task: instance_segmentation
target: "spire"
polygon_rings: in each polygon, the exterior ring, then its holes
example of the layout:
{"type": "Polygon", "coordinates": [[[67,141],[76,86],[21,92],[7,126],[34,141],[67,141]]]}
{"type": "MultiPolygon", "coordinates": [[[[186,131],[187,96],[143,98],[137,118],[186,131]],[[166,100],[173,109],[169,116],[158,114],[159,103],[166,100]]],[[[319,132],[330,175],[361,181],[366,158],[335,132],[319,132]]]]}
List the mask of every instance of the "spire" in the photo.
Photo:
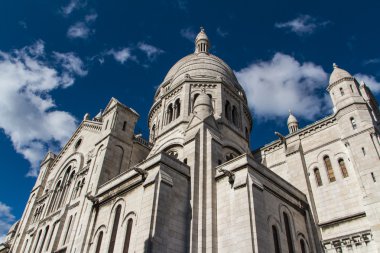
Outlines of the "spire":
{"type": "Polygon", "coordinates": [[[208,54],[209,52],[209,46],[210,46],[208,38],[203,27],[200,27],[200,31],[197,36],[195,40],[195,53],[204,53],[208,54]]]}
{"type": "Polygon", "coordinates": [[[333,69],[339,68],[337,67],[339,66],[335,63],[333,63],[333,69]]]}

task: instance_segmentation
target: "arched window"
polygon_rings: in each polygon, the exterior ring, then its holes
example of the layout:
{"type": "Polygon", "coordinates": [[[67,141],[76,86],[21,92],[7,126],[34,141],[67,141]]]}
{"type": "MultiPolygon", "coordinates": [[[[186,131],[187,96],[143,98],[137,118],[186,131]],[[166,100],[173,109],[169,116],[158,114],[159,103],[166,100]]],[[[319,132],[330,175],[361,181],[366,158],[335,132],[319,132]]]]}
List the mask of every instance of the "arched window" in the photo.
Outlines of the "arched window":
{"type": "Polygon", "coordinates": [[[326,156],[323,158],[326,168],[329,181],[330,182],[335,182],[336,180],[332,166],[330,158],[327,156],[326,156]]]}
{"type": "Polygon", "coordinates": [[[194,105],[196,100],[199,95],[199,93],[195,93],[197,94],[194,94],[192,105],[192,110],[193,112],[194,105]]]}
{"type": "Polygon", "coordinates": [[[346,168],[344,160],[343,160],[341,157],[338,161],[343,177],[345,178],[349,176],[348,173],[347,168],[346,168]]]}
{"type": "Polygon", "coordinates": [[[120,216],[121,212],[121,205],[118,205],[116,208],[114,219],[111,236],[108,252],[109,253],[113,253],[115,245],[117,233],[119,225],[120,216]]]}
{"type": "Polygon", "coordinates": [[[65,245],[67,241],[68,237],[71,227],[73,217],[72,214],[69,218],[68,224],[66,229],[65,236],[63,241],[63,245],[65,245]]]}
{"type": "Polygon", "coordinates": [[[350,120],[352,127],[354,130],[357,129],[357,125],[355,120],[352,116],[350,119],[350,120]]]}
{"type": "Polygon", "coordinates": [[[63,188],[60,195],[59,201],[57,207],[57,209],[61,207],[63,203],[63,200],[65,196],[68,186],[69,176],[71,171],[71,167],[70,165],[66,171],[65,175],[62,182],[62,188],[63,188]]]}
{"type": "Polygon", "coordinates": [[[238,115],[237,110],[235,106],[233,106],[232,109],[232,121],[235,126],[239,125],[238,124],[238,115]]]}
{"type": "Polygon", "coordinates": [[[26,250],[28,246],[29,240],[28,238],[25,243],[25,244],[24,248],[22,252],[25,253],[27,253],[26,250]]]}
{"type": "Polygon", "coordinates": [[[156,127],[155,123],[152,127],[151,132],[151,142],[154,142],[155,140],[156,131],[156,127]]]}
{"type": "Polygon", "coordinates": [[[344,91],[342,87],[339,88],[341,96],[345,95],[344,94],[344,91]]]}
{"type": "Polygon", "coordinates": [[[102,230],[99,234],[97,243],[95,253],[100,253],[101,246],[103,237],[103,232],[102,230]]]}
{"type": "Polygon", "coordinates": [[[303,239],[300,239],[300,241],[301,253],[307,253],[306,248],[306,247],[305,243],[303,239]]]}
{"type": "Polygon", "coordinates": [[[167,124],[171,122],[173,119],[173,106],[171,103],[168,107],[167,112],[167,124]]]}
{"type": "Polygon", "coordinates": [[[55,202],[56,204],[58,194],[59,194],[61,183],[61,181],[59,181],[56,185],[55,189],[53,191],[53,195],[50,203],[49,212],[54,210],[55,202]]]}
{"type": "Polygon", "coordinates": [[[123,252],[124,253],[128,253],[130,241],[132,229],[133,220],[131,218],[128,220],[126,234],[124,243],[123,252]]]}
{"type": "Polygon", "coordinates": [[[225,106],[225,115],[227,120],[231,120],[231,106],[229,101],[227,99],[225,106]]]}
{"type": "Polygon", "coordinates": [[[181,106],[180,101],[178,98],[175,102],[174,107],[175,114],[175,118],[178,118],[180,115],[181,106]]]}
{"type": "Polygon", "coordinates": [[[39,251],[39,252],[43,252],[43,248],[45,243],[45,239],[46,240],[49,229],[49,226],[47,226],[45,230],[45,231],[41,244],[39,251]]]}
{"type": "Polygon", "coordinates": [[[320,172],[318,168],[315,168],[314,171],[315,178],[316,180],[317,186],[322,186],[322,180],[320,174],[320,172]]]}
{"type": "Polygon", "coordinates": [[[293,243],[292,239],[290,223],[288,215],[284,212],[283,215],[285,225],[286,239],[287,237],[288,251],[290,253],[294,253],[293,243]]]}
{"type": "Polygon", "coordinates": [[[45,251],[47,252],[49,249],[49,245],[50,247],[51,240],[54,234],[55,230],[57,226],[58,223],[59,225],[59,222],[55,222],[54,224],[48,240],[45,251]]]}
{"type": "Polygon", "coordinates": [[[42,231],[42,229],[41,229],[38,234],[37,239],[35,243],[35,244],[34,248],[32,252],[34,252],[35,253],[40,240],[41,235],[42,231]]]}
{"type": "Polygon", "coordinates": [[[280,253],[280,248],[279,239],[278,232],[276,226],[272,225],[272,231],[274,246],[275,249],[275,253],[280,253]]]}

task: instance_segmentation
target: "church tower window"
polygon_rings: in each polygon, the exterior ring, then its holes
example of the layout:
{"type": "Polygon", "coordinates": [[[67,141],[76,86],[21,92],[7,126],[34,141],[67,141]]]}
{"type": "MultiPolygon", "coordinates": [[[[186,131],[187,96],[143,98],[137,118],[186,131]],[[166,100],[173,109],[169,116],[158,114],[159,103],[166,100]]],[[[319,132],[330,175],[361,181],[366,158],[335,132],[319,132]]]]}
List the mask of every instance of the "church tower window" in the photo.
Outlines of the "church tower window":
{"type": "Polygon", "coordinates": [[[345,95],[344,94],[344,91],[342,87],[339,88],[341,96],[345,95]]]}
{"type": "Polygon", "coordinates": [[[122,130],[125,131],[126,129],[127,122],[125,120],[123,123],[122,130]]]}
{"type": "Polygon", "coordinates": [[[167,121],[166,121],[168,125],[173,119],[173,106],[171,103],[168,107],[167,112],[167,121]]]}
{"type": "Polygon", "coordinates": [[[114,251],[114,250],[116,239],[119,223],[121,211],[121,205],[118,205],[116,208],[114,220],[112,230],[110,242],[108,251],[109,253],[113,253],[114,251]]]}
{"type": "Polygon", "coordinates": [[[348,172],[344,161],[341,157],[338,161],[343,177],[345,178],[349,176],[348,173],[348,172]]]}
{"type": "Polygon", "coordinates": [[[38,234],[37,238],[36,243],[32,252],[36,253],[37,247],[39,243],[42,231],[42,229],[41,229],[38,234]]]}
{"type": "Polygon", "coordinates": [[[290,224],[288,215],[284,212],[283,215],[285,225],[286,239],[287,237],[288,251],[290,253],[294,253],[293,243],[292,239],[291,232],[290,224]]]}
{"type": "Polygon", "coordinates": [[[71,215],[69,219],[68,225],[67,226],[65,235],[63,243],[63,245],[65,245],[69,236],[69,234],[71,227],[73,216],[71,215]]]}
{"type": "Polygon", "coordinates": [[[180,115],[181,106],[180,101],[178,98],[175,102],[174,106],[175,118],[178,118],[180,115]]]}
{"type": "Polygon", "coordinates": [[[303,239],[300,240],[301,253],[306,253],[306,247],[305,243],[303,239]]]}
{"type": "Polygon", "coordinates": [[[235,106],[233,106],[232,109],[232,121],[235,126],[238,126],[238,115],[237,110],[235,106]]]}
{"type": "Polygon", "coordinates": [[[277,253],[280,253],[280,248],[279,241],[278,232],[276,226],[272,225],[272,233],[274,245],[275,251],[273,252],[277,253]]]}
{"type": "Polygon", "coordinates": [[[133,220],[131,218],[128,220],[126,233],[125,240],[123,249],[123,253],[128,253],[129,249],[130,240],[131,236],[133,220]]]}
{"type": "Polygon", "coordinates": [[[101,246],[103,237],[103,232],[102,230],[99,234],[97,243],[95,253],[100,253],[101,246]]]}
{"type": "Polygon", "coordinates": [[[352,116],[350,119],[352,127],[354,130],[357,129],[357,125],[354,118],[352,116]]]}
{"type": "Polygon", "coordinates": [[[327,156],[323,157],[324,161],[326,167],[328,178],[330,182],[335,182],[336,180],[332,166],[330,158],[327,156]]]}
{"type": "Polygon", "coordinates": [[[43,252],[43,246],[44,248],[45,241],[47,237],[47,235],[49,231],[49,226],[47,226],[45,230],[45,231],[41,244],[39,251],[40,253],[43,252]]]}
{"type": "Polygon", "coordinates": [[[314,171],[315,178],[316,180],[317,186],[321,186],[323,185],[322,182],[321,175],[320,177],[320,172],[318,168],[315,168],[314,171]]]}
{"type": "Polygon", "coordinates": [[[229,101],[227,99],[225,106],[225,115],[227,120],[231,120],[231,106],[229,101]]]}

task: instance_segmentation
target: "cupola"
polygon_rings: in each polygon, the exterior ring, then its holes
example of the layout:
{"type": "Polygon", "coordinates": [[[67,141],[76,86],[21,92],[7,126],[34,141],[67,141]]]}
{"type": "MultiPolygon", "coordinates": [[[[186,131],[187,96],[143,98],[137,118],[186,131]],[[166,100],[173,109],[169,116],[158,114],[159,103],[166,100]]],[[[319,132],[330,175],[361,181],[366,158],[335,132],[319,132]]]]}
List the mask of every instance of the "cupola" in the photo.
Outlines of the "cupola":
{"type": "Polygon", "coordinates": [[[208,54],[209,52],[209,40],[207,36],[203,27],[199,28],[201,29],[197,36],[195,40],[195,53],[203,53],[208,54]]]}

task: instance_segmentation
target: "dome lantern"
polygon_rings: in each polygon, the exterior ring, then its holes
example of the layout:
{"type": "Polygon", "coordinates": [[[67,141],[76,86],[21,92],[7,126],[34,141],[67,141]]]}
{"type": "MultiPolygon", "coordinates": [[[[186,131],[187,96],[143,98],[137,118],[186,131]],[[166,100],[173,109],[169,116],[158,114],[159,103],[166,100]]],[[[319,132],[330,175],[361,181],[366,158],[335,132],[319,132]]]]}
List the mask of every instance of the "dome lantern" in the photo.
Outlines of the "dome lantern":
{"type": "Polygon", "coordinates": [[[203,27],[201,27],[199,32],[195,40],[195,53],[200,54],[198,53],[203,53],[208,54],[209,52],[209,41],[207,36],[203,27]]]}

